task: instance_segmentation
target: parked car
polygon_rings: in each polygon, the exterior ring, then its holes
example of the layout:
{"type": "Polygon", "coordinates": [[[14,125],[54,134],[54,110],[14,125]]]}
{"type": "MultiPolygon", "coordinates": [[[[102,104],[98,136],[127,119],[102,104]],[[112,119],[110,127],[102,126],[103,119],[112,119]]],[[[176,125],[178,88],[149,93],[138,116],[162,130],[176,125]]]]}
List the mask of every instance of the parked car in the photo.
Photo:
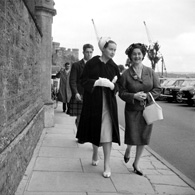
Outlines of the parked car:
{"type": "Polygon", "coordinates": [[[192,99],[195,105],[195,94],[192,98],[192,99]]]}
{"type": "MultiPolygon", "coordinates": [[[[165,93],[163,91],[165,88],[165,86],[171,86],[172,85],[172,81],[175,81],[175,78],[159,78],[161,87],[162,89],[161,94],[165,93]]],[[[166,99],[166,98],[160,95],[156,100],[162,100],[166,99]]]]}
{"type": "Polygon", "coordinates": [[[176,101],[177,103],[177,94],[180,89],[182,84],[187,78],[173,78],[175,79],[170,79],[170,80],[167,84],[162,87],[162,92],[160,96],[167,100],[169,102],[171,102],[176,101]]]}
{"type": "Polygon", "coordinates": [[[161,84],[162,90],[160,95],[158,99],[161,100],[166,100],[166,98],[168,97],[164,96],[164,93],[165,89],[173,85],[176,79],[174,78],[167,78],[167,80],[166,80],[161,84]]]}
{"type": "Polygon", "coordinates": [[[177,95],[177,102],[185,102],[190,106],[192,106],[194,103],[193,99],[192,99],[195,94],[195,79],[191,79],[186,81],[182,84],[185,84],[185,86],[181,88],[177,95]]]}
{"type": "Polygon", "coordinates": [[[160,82],[160,84],[161,86],[165,84],[168,80],[168,78],[162,77],[163,78],[159,78],[160,82]]]}

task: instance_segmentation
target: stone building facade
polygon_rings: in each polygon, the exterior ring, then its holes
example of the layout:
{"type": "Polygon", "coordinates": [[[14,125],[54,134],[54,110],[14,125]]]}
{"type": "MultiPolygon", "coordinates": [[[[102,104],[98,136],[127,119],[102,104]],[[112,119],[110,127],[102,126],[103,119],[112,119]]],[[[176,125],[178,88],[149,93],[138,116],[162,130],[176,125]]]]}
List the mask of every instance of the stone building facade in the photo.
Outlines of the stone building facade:
{"type": "Polygon", "coordinates": [[[53,116],[52,103],[50,97],[51,92],[50,85],[52,53],[51,34],[52,19],[56,12],[53,8],[54,4],[53,0],[0,0],[0,87],[0,195],[13,195],[19,183],[32,156],[35,147],[38,141],[44,127],[52,126],[51,122],[47,123],[53,116]]]}
{"type": "Polygon", "coordinates": [[[60,43],[56,42],[53,42],[52,45],[52,73],[55,74],[57,70],[58,72],[62,66],[63,68],[63,65],[67,62],[71,63],[71,64],[79,60],[79,49],[67,49],[63,47],[60,47],[60,43]]]}

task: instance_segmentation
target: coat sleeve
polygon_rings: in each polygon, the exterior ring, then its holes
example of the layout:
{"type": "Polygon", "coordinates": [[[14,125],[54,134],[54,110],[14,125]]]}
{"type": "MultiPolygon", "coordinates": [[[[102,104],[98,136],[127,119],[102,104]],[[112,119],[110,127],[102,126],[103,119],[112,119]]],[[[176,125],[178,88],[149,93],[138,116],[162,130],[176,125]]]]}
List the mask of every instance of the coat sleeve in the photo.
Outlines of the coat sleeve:
{"type": "MultiPolygon", "coordinates": [[[[152,70],[153,87],[151,91],[149,91],[152,95],[154,98],[154,99],[158,98],[161,92],[161,88],[160,81],[156,73],[152,70]]],[[[149,94],[147,92],[147,103],[150,103],[152,100],[149,94]]]]}
{"type": "Polygon", "coordinates": [[[74,97],[75,97],[76,93],[78,93],[77,86],[77,79],[78,73],[77,69],[76,64],[72,64],[72,66],[70,76],[70,80],[69,81],[71,90],[74,97]]]}
{"type": "Polygon", "coordinates": [[[94,82],[95,84],[96,79],[89,78],[90,72],[90,65],[87,61],[87,63],[84,68],[83,72],[81,76],[81,84],[85,90],[89,92],[90,93],[92,93],[94,88],[94,82]]]}
{"type": "Polygon", "coordinates": [[[56,78],[60,78],[61,72],[60,71],[56,74],[56,78]]]}
{"type": "Polygon", "coordinates": [[[118,66],[117,69],[116,73],[117,79],[116,83],[114,83],[115,86],[113,92],[115,96],[118,91],[119,91],[120,81],[121,77],[120,73],[118,69],[118,66]]]}
{"type": "Polygon", "coordinates": [[[126,85],[127,85],[127,81],[126,74],[124,74],[120,77],[119,88],[119,97],[124,101],[128,103],[134,104],[134,93],[132,93],[128,92],[126,85]]]}

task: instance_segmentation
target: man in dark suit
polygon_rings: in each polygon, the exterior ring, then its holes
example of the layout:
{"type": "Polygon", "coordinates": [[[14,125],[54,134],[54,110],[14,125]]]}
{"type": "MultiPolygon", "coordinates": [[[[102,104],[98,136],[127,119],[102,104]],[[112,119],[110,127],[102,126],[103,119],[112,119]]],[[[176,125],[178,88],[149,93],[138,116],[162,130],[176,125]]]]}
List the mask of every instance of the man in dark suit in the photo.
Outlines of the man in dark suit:
{"type": "Polygon", "coordinates": [[[84,91],[84,90],[80,83],[80,78],[81,76],[86,62],[92,58],[93,51],[94,49],[92,45],[90,44],[87,44],[83,45],[83,55],[84,55],[83,59],[77,62],[72,64],[72,66],[70,76],[70,87],[72,92],[72,96],[69,105],[68,114],[71,116],[76,116],[76,126],[78,127],[80,116],[82,108],[82,99],[84,91]]]}

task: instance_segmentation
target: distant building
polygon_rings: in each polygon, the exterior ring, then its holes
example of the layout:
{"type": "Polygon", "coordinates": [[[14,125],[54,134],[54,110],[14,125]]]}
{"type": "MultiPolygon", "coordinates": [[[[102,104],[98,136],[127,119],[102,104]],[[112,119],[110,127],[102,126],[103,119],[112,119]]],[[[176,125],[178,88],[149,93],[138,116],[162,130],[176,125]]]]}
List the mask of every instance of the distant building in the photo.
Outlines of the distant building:
{"type": "Polygon", "coordinates": [[[64,47],[60,47],[60,43],[56,42],[53,42],[52,45],[52,73],[54,74],[59,71],[62,66],[63,68],[63,66],[66,62],[70,62],[71,64],[77,61],[78,61],[79,57],[79,49],[67,49],[64,47]]]}

